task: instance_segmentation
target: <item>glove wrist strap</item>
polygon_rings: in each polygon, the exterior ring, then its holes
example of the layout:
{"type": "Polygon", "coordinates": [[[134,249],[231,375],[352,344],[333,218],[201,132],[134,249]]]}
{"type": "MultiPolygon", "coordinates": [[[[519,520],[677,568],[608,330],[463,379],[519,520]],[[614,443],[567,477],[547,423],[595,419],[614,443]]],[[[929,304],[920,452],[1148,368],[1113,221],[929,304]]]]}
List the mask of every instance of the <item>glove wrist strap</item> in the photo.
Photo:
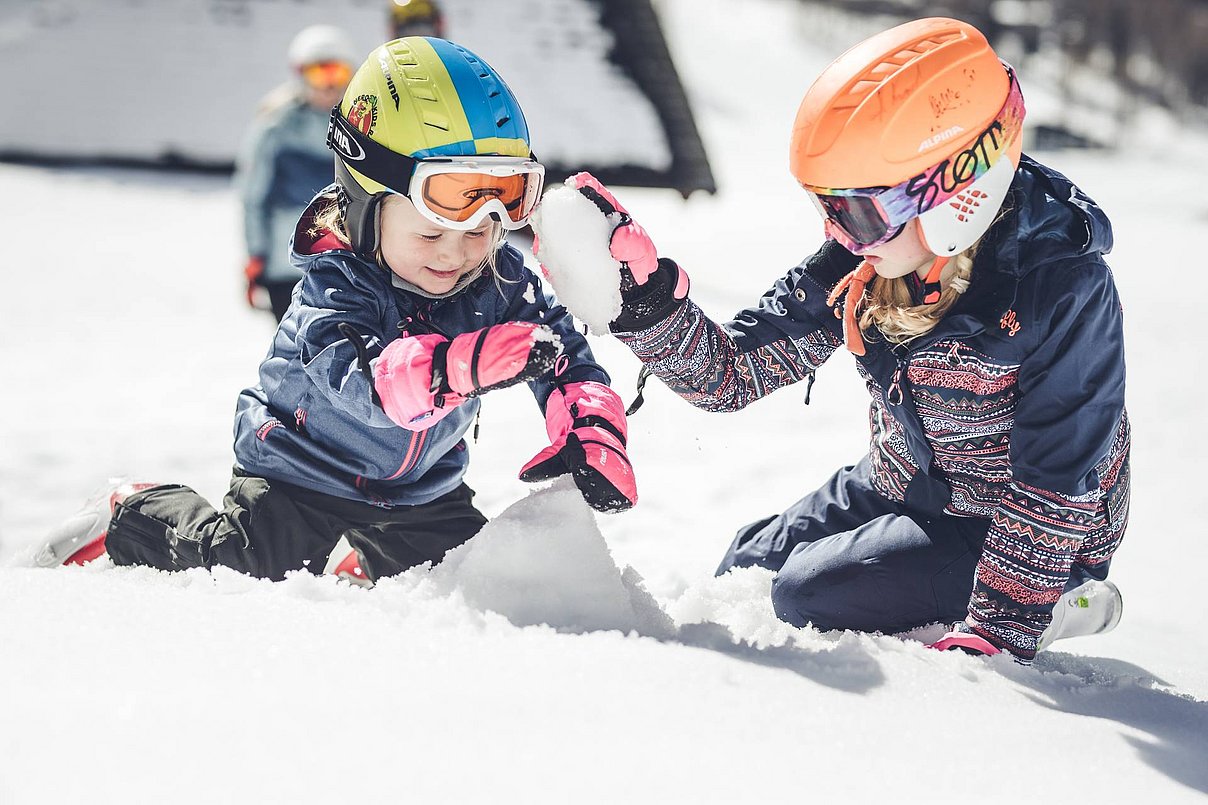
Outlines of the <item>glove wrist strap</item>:
{"type": "Polygon", "coordinates": [[[622,285],[623,304],[621,314],[609,325],[612,332],[634,332],[646,329],[665,320],[684,303],[686,296],[678,296],[676,292],[681,270],[675,262],[667,258],[658,258],[659,267],[642,286],[633,285],[630,277],[623,278],[622,285]]]}
{"type": "Polygon", "coordinates": [[[446,396],[453,392],[448,380],[446,355],[451,345],[451,341],[446,340],[436,345],[433,350],[431,363],[432,369],[432,377],[429,390],[434,396],[434,402],[437,407],[442,407],[446,396]]]}
{"type": "Polygon", "coordinates": [[[610,433],[624,446],[628,444],[625,435],[611,422],[607,418],[597,415],[587,415],[581,417],[575,416],[572,423],[572,430],[587,427],[597,427],[610,433]]]}

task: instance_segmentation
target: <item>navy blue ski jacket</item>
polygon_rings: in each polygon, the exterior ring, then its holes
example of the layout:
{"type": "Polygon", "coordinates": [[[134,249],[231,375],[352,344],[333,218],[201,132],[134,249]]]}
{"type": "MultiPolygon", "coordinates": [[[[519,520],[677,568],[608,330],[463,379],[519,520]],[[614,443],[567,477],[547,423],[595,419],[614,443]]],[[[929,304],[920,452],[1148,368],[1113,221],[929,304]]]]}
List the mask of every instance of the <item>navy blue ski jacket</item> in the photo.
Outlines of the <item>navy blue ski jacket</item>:
{"type": "MultiPolygon", "coordinates": [[[[437,332],[450,337],[507,321],[524,321],[548,325],[559,336],[567,359],[557,383],[610,382],[565,309],[545,294],[540,280],[524,265],[521,253],[506,244],[498,251],[494,272],[489,270],[463,290],[447,298],[429,299],[395,287],[388,271],[341,248],[310,253],[315,239],[304,234],[311,216],[306,213],[291,245],[294,263],[305,275],[260,367],[260,382],[239,395],[234,430],[237,468],[249,474],[279,480],[335,496],[385,506],[424,504],[458,487],[469,463],[464,436],[480,407],[479,398],[469,399],[431,428],[414,432],[396,426],[373,400],[370,381],[361,370],[356,349],[339,328],[349,324],[361,336],[372,360],[407,327],[413,332],[437,332]]],[[[553,370],[528,383],[542,411],[555,385],[553,370]]]]}
{"type": "MultiPolygon", "coordinates": [[[[896,348],[877,333],[865,333],[867,352],[856,361],[870,394],[870,457],[874,488],[886,498],[920,510],[989,519],[987,537],[971,594],[968,620],[989,639],[1021,656],[1031,656],[1075,560],[1091,567],[1108,561],[1124,532],[1129,500],[1129,427],[1124,404],[1125,373],[1122,312],[1112,276],[1102,256],[1113,245],[1110,224],[1100,208],[1061,174],[1024,157],[1013,182],[1005,213],[983,238],[975,257],[970,287],[929,334],[896,348]]],[[[829,292],[860,260],[831,241],[777,282],[758,303],[724,325],[714,324],[689,300],[667,319],[640,332],[618,334],[655,373],[686,400],[709,410],[735,410],[778,388],[809,377],[843,343],[842,322],[826,301],[829,292]]]]}

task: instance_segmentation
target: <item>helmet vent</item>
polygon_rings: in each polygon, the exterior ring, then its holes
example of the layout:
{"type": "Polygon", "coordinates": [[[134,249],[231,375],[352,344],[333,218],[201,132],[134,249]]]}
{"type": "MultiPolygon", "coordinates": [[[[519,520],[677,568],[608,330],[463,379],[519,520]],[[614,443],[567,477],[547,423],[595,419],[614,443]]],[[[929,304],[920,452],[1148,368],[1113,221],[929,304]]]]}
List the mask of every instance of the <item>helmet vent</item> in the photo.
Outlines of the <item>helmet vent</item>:
{"type": "Polygon", "coordinates": [[[908,47],[903,48],[870,67],[853,81],[848,96],[851,105],[857,105],[888,78],[924,55],[952,41],[965,38],[963,32],[955,31],[947,34],[928,37],[913,43],[908,47]]]}
{"type": "Polygon", "coordinates": [[[971,189],[957,194],[949,203],[957,212],[956,217],[958,221],[964,222],[968,221],[970,216],[977,210],[982,200],[988,198],[988,194],[976,189],[971,189]]]}
{"type": "Polygon", "coordinates": [[[440,115],[430,111],[423,111],[423,118],[424,125],[447,132],[451,129],[450,121],[446,116],[440,115]]]}

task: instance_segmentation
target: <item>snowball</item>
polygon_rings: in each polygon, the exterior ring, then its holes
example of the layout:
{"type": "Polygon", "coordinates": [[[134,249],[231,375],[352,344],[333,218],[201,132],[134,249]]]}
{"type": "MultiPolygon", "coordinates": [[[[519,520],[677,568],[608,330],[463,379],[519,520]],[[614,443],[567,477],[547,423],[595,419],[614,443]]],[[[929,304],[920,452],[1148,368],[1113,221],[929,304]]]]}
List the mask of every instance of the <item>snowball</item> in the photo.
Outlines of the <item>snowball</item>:
{"type": "Polygon", "coordinates": [[[614,228],[619,221],[618,213],[607,216],[572,186],[562,185],[548,190],[531,221],[538,243],[537,258],[541,263],[559,301],[578,319],[587,324],[591,332],[600,335],[609,333],[608,324],[619,316],[621,310],[620,275],[621,265],[609,253],[609,242],[614,228]]]}

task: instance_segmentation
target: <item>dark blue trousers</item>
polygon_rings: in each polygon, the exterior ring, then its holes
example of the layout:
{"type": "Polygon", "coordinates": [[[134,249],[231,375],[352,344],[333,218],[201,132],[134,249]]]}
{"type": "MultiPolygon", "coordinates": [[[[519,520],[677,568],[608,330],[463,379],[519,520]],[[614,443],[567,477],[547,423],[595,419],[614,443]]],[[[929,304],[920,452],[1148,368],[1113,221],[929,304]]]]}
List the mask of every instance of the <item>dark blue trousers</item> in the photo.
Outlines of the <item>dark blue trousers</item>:
{"type": "Polygon", "coordinates": [[[718,569],[719,575],[734,567],[760,566],[777,571],[771,594],[777,617],[798,627],[810,623],[821,630],[846,629],[892,633],[935,622],[950,623],[964,618],[973,586],[974,571],[990,521],[982,518],[956,517],[939,513],[914,511],[882,497],[870,484],[868,460],[840,470],[821,488],[803,498],[781,513],[741,528],[718,569]]]}

